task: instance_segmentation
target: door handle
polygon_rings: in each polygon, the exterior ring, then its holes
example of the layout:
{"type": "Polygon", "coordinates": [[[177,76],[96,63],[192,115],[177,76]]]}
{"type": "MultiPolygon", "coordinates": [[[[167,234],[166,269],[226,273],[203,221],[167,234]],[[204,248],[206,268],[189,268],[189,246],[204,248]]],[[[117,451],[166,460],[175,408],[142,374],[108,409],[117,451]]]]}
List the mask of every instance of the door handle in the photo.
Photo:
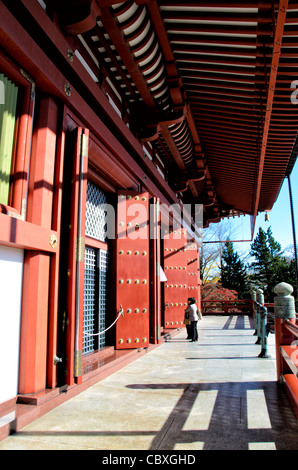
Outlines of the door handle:
{"type": "Polygon", "coordinates": [[[55,356],[53,360],[54,365],[58,365],[57,364],[62,362],[62,358],[60,358],[57,356],[55,356]]]}

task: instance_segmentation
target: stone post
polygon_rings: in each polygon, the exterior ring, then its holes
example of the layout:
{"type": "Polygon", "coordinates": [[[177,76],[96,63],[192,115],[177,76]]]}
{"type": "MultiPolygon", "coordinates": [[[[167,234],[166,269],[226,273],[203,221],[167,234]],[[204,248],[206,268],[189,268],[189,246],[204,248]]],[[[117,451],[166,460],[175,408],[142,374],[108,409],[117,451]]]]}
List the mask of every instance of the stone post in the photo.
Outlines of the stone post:
{"type": "Polygon", "coordinates": [[[254,301],[256,301],[256,292],[257,291],[253,290],[251,292],[251,299],[254,301]]]}
{"type": "Polygon", "coordinates": [[[256,292],[256,300],[259,304],[263,305],[264,303],[264,297],[263,290],[261,289],[257,289],[256,292]]]}
{"type": "MultiPolygon", "coordinates": [[[[250,293],[251,295],[251,315],[252,315],[254,319],[255,317],[255,307],[256,297],[256,293],[253,289],[250,293]]],[[[254,336],[256,333],[255,331],[254,336]]]]}
{"type": "Polygon", "coordinates": [[[260,309],[261,307],[264,303],[264,297],[263,290],[261,289],[256,289],[256,300],[255,311],[256,313],[255,318],[256,330],[256,334],[258,337],[258,338],[255,344],[261,344],[261,328],[260,309]]]}
{"type": "Polygon", "coordinates": [[[266,329],[267,319],[267,308],[261,305],[260,310],[260,324],[261,344],[262,346],[261,351],[258,357],[265,358],[271,357],[268,355],[267,340],[267,333],[266,329]]]}

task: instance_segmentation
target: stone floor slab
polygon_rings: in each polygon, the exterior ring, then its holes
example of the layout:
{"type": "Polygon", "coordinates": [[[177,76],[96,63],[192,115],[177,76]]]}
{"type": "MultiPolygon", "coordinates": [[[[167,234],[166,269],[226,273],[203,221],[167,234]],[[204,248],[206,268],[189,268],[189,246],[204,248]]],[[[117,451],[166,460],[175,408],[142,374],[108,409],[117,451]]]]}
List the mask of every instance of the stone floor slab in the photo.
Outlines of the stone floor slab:
{"type": "Polygon", "coordinates": [[[184,329],[175,337],[74,397],[0,442],[0,450],[40,450],[62,449],[69,450],[182,450],[298,450],[297,422],[283,390],[276,380],[274,334],[268,337],[269,358],[257,358],[261,347],[255,344],[254,330],[247,318],[210,316],[203,319],[199,324],[199,343],[191,343],[186,340],[184,329]]]}

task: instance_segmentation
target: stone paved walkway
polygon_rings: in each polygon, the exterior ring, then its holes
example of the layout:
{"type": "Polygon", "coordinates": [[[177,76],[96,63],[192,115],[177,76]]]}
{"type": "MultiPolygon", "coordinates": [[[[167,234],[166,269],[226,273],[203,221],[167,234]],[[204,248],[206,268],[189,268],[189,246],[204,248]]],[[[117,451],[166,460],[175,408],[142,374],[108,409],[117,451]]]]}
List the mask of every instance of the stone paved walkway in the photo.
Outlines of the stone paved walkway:
{"type": "Polygon", "coordinates": [[[41,417],[0,443],[0,449],[49,450],[55,449],[72,450],[180,450],[298,450],[298,429],[296,420],[284,392],[276,380],[274,335],[270,334],[268,340],[269,358],[257,358],[261,347],[255,344],[254,327],[249,317],[238,316],[209,316],[199,322],[199,343],[186,342],[184,329],[175,337],[41,417]]]}

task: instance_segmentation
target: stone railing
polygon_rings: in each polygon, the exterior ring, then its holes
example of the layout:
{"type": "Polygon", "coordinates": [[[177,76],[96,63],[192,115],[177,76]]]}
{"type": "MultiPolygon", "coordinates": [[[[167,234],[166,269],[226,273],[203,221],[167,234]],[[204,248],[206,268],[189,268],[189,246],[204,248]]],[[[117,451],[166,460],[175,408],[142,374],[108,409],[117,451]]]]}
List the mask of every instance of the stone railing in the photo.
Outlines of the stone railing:
{"type": "Polygon", "coordinates": [[[261,344],[261,351],[258,357],[268,358],[267,343],[267,338],[270,331],[274,331],[275,335],[276,365],[277,379],[284,387],[296,417],[298,420],[298,332],[297,315],[295,311],[295,301],[292,295],[293,291],[293,286],[283,282],[276,285],[274,289],[276,296],[274,300],[274,304],[264,304],[263,290],[257,289],[252,292],[252,299],[254,303],[255,335],[258,336],[256,344],[261,344]],[[274,307],[274,314],[268,312],[268,308],[274,307]]]}

